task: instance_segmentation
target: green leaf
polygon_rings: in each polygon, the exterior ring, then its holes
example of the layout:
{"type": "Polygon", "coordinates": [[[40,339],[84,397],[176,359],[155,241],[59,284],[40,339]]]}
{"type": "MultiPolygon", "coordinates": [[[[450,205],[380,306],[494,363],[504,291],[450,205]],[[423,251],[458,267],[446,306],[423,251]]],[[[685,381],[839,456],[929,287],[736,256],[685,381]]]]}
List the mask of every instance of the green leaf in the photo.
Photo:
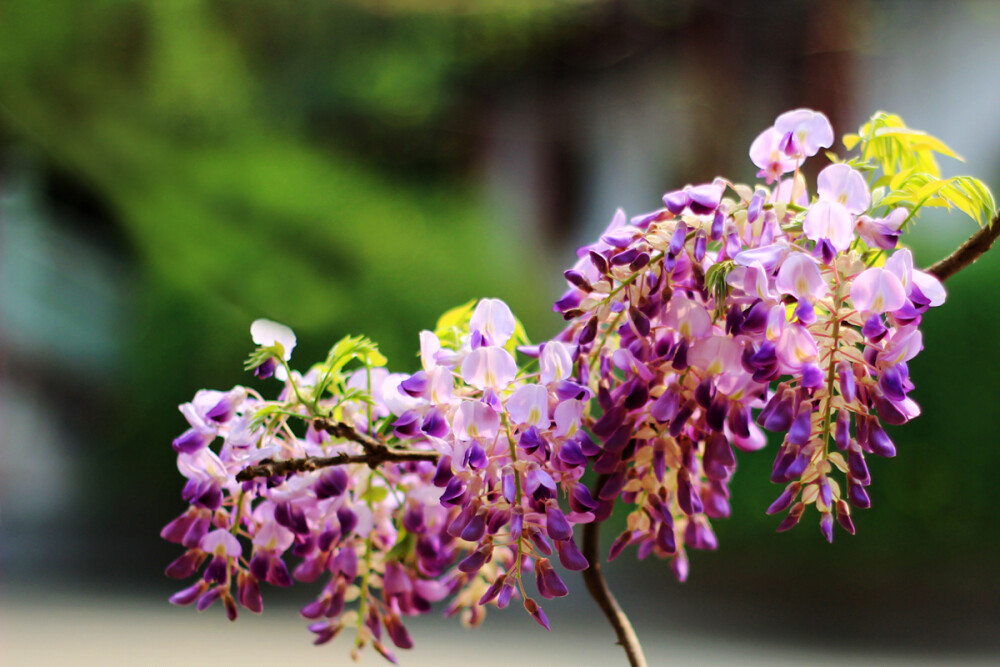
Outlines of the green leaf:
{"type": "Polygon", "coordinates": [[[370,486],[361,497],[361,499],[371,506],[383,501],[388,496],[389,492],[387,488],[383,486],[370,486]]]}
{"type": "Polygon", "coordinates": [[[461,339],[468,333],[469,323],[476,304],[479,302],[476,298],[466,303],[448,310],[439,318],[434,331],[443,346],[458,349],[461,339]]]}

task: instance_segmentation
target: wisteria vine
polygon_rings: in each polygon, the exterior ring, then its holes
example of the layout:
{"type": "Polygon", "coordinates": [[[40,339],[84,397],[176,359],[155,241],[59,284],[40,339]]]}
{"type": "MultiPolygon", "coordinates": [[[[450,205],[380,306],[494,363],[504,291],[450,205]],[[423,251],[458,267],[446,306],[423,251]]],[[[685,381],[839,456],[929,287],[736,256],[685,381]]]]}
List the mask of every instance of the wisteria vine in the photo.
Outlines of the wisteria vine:
{"type": "Polygon", "coordinates": [[[598,241],[579,250],[577,263],[565,274],[569,289],[554,307],[568,323],[554,339],[533,346],[505,303],[489,298],[454,309],[419,337],[421,370],[411,374],[391,373],[373,341],[348,336],[304,373],[289,366],[296,338],[288,327],[265,320],[254,321],[248,371],[282,383],[273,400],[248,387],[201,392],[179,408],[191,427],[173,441],[189,507],[162,530],[162,536],[186,549],[166,570],[174,578],[202,575],[170,601],[204,610],[220,599],[231,620],[239,608],[262,611],[261,582],[285,588],[297,581],[319,583],[316,598],[300,610],[319,645],[349,630],[356,655],[368,645],[395,663],[393,649],[414,645],[402,619],[443,604],[444,613],[478,626],[490,604],[502,609],[517,600],[542,627],[550,626],[539,601],[569,593],[557,568],[583,572],[589,589],[616,630],[632,665],[646,664],[635,635],[599,573],[598,527],[619,505],[627,509],[626,529],[611,543],[609,561],[631,546],[639,557],[665,557],[680,581],[688,578],[690,551],[717,548],[711,521],[730,515],[729,482],[736,468],[735,450],[750,452],[766,447],[765,429],[780,438],[770,479],[783,487],[767,513],[783,514],[778,531],[796,526],[813,506],[823,537],[832,542],[836,525],[853,534],[852,508],[870,507],[868,456],[893,457],[897,449],[882,425],[900,425],[919,415],[908,364],[922,348],[921,318],[946,298],[941,281],[985,253],[997,236],[992,195],[972,177],[941,178],[934,153],[957,157],[941,142],[881,112],[843,143],[859,153],[849,160],[830,153],[811,196],[802,163],[833,144],[833,131],[824,114],[801,108],[783,114],[753,142],[749,154],[763,182],[748,187],[721,178],[664,194],[664,208],[629,219],[620,209],[598,241]],[[988,225],[948,259],[923,272],[898,238],[927,206],[955,207],[988,225]],[[582,523],[582,549],[573,535],[582,523]]]}

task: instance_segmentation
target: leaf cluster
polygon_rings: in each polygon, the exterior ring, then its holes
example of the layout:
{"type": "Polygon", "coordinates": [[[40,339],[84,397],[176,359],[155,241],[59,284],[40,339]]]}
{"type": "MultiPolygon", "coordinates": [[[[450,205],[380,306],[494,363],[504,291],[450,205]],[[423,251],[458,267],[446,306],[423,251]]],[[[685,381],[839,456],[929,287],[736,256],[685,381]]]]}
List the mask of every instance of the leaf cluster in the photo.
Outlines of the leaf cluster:
{"type": "Polygon", "coordinates": [[[848,134],[843,137],[844,146],[849,150],[859,148],[860,156],[851,165],[874,175],[876,168],[883,172],[872,184],[873,205],[886,207],[886,211],[897,206],[905,207],[911,211],[903,227],[924,207],[957,208],[982,226],[992,218],[996,210],[996,203],[988,187],[980,180],[971,176],[942,177],[935,155],[942,155],[959,160],[964,160],[944,142],[922,131],[908,128],[898,115],[878,111],[854,134],[848,134]]]}

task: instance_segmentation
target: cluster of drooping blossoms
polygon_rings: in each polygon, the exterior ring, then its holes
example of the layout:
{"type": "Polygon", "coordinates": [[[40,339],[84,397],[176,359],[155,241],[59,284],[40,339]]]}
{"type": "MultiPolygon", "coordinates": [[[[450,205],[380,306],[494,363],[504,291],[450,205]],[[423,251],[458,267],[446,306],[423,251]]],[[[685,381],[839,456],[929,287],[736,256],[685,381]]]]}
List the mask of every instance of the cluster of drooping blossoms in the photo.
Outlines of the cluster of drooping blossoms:
{"type": "Polygon", "coordinates": [[[626,530],[611,547],[612,559],[627,545],[636,545],[641,558],[651,553],[670,558],[675,575],[683,581],[688,571],[687,548],[713,549],[717,541],[708,520],[730,514],[727,484],[737,465],[733,449],[758,450],[766,444],[762,428],[784,435],[775,459],[771,481],[788,485],[767,512],[789,511],[778,530],[794,526],[810,503],[818,510],[822,535],[832,541],[834,520],[853,534],[850,506],[869,507],[867,455],[894,456],[895,450],[881,423],[902,424],[920,413],[907,394],[912,389],[907,364],[923,347],[918,326],[924,311],[944,301],[944,289],[935,277],[914,268],[911,251],[897,248],[897,239],[910,213],[899,207],[876,216],[865,176],[847,163],[834,163],[819,172],[815,198],[810,199],[800,167],[805,159],[832,144],[833,132],[824,115],[803,109],[785,113],[754,142],[750,155],[768,185],[744,186],[721,179],[664,194],[665,208],[630,219],[620,210],[598,242],[580,249],[578,263],[564,275],[571,287],[555,306],[570,323],[558,339],[577,345],[579,379],[596,393],[602,413],[592,427],[601,449],[592,466],[601,476],[598,500],[632,505],[626,530]]]}
{"type": "Polygon", "coordinates": [[[484,300],[448,315],[450,326],[420,333],[421,370],[411,375],[390,373],[370,340],[349,337],[334,347],[326,361],[301,374],[287,366],[296,337],[287,327],[259,319],[250,331],[259,347],[249,364],[262,379],[274,375],[284,381],[277,400],[266,400],[253,389],[238,387],[228,392],[201,391],[180,409],[191,427],[173,442],[189,508],[163,529],[162,536],[187,548],[166,570],[171,577],[185,578],[202,571],[196,583],[170,598],[176,604],[196,604],[199,611],[221,599],[230,618],[237,617],[237,603],[255,613],[262,610],[260,582],[287,587],[295,580],[322,584],[317,598],[301,610],[320,644],[348,628],[355,629],[355,652],[370,643],[387,658],[395,660],[382,635],[400,649],[413,645],[401,618],[429,611],[433,602],[446,600],[446,613],[460,613],[470,625],[481,621],[488,603],[504,608],[516,597],[541,625],[549,627],[544,612],[527,591],[529,572],[540,597],[550,599],[568,593],[552,562],[555,558],[568,570],[583,570],[589,565],[573,540],[573,524],[592,521],[598,505],[580,479],[597,449],[580,425],[591,391],[573,379],[575,346],[557,340],[529,349],[533,371],[519,370],[514,355],[518,324],[508,307],[499,300],[484,300]],[[355,371],[344,370],[353,359],[362,363],[355,371]],[[289,555],[299,560],[290,570],[289,555]]]}

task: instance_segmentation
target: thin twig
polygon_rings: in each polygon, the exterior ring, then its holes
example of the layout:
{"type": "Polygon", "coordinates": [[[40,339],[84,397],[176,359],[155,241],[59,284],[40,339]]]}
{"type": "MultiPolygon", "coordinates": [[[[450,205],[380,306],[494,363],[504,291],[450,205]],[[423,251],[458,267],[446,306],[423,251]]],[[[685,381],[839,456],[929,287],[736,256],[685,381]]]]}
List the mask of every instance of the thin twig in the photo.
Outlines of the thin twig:
{"type": "Polygon", "coordinates": [[[434,451],[393,450],[386,448],[364,454],[350,455],[343,453],[328,457],[308,457],[278,461],[264,460],[259,464],[246,467],[236,475],[236,480],[242,482],[248,481],[258,477],[268,477],[299,472],[307,472],[330,466],[353,464],[365,464],[374,469],[385,463],[401,463],[423,461],[436,462],[440,455],[434,451]]]}
{"type": "Polygon", "coordinates": [[[421,461],[437,462],[439,454],[433,451],[403,450],[391,449],[382,441],[368,434],[359,432],[349,424],[318,419],[312,423],[317,430],[324,430],[339,439],[352,441],[362,445],[365,454],[353,455],[342,453],[328,457],[308,457],[277,461],[268,459],[240,471],[236,476],[237,481],[244,482],[260,477],[268,477],[299,472],[307,472],[330,466],[353,464],[365,464],[374,470],[385,463],[401,463],[421,461]]]}
{"type": "Polygon", "coordinates": [[[951,254],[929,267],[926,271],[936,276],[939,280],[944,281],[962,269],[976,261],[979,257],[989,250],[1000,235],[1000,212],[988,224],[975,233],[951,254]]]}
{"type": "MultiPolygon", "coordinates": [[[[584,525],[582,551],[589,563],[589,567],[583,571],[583,577],[589,592],[611,624],[618,638],[618,644],[622,646],[632,667],[647,667],[647,663],[637,636],[627,616],[620,606],[608,587],[600,567],[599,531],[601,522],[594,521],[584,525]]],[[[602,475],[595,485],[594,497],[607,476],[602,475]]]]}

